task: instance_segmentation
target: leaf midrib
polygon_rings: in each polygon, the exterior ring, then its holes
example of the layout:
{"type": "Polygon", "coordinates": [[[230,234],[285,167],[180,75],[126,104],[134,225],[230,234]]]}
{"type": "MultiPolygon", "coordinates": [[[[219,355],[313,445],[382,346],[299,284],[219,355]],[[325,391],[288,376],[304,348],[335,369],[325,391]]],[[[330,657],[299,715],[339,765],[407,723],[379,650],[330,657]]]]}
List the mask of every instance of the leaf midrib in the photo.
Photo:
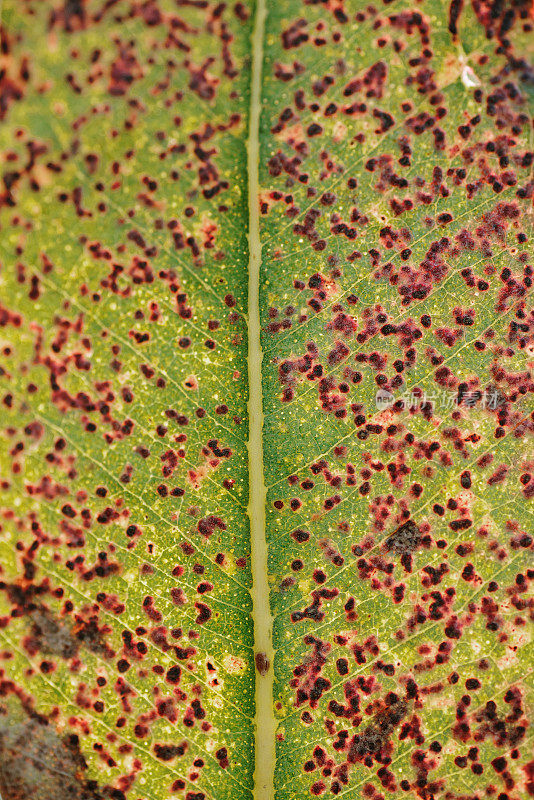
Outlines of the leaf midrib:
{"type": "Polygon", "coordinates": [[[263,460],[263,402],[262,375],[263,355],[261,341],[260,302],[260,284],[261,252],[259,206],[259,139],[262,86],[263,47],[266,11],[266,0],[256,0],[254,29],[251,42],[252,54],[248,139],[247,143],[249,272],[248,279],[248,362],[249,396],[248,408],[249,428],[248,454],[249,458],[249,503],[248,512],[250,521],[254,642],[255,653],[264,653],[271,665],[264,675],[256,671],[255,712],[255,749],[254,800],[271,800],[274,795],[275,741],[276,724],[273,703],[273,670],[272,619],[268,578],[268,556],[266,536],[266,491],[263,460]]]}

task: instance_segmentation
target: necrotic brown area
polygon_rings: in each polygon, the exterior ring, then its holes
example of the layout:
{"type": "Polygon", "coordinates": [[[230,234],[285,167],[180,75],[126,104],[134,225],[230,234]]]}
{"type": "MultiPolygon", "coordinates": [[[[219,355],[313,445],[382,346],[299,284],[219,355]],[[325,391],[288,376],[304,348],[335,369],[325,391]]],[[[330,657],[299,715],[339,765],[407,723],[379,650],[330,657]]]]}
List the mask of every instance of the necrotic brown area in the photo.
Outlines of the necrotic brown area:
{"type": "Polygon", "coordinates": [[[4,800],[27,800],[31,798],[38,800],[49,800],[54,797],[60,800],[102,800],[106,798],[120,800],[125,796],[120,790],[108,788],[101,790],[96,782],[86,778],[87,765],[80,748],[79,737],[75,734],[60,735],[48,720],[37,715],[31,715],[18,720],[12,716],[6,706],[0,705],[0,790],[4,800]]]}

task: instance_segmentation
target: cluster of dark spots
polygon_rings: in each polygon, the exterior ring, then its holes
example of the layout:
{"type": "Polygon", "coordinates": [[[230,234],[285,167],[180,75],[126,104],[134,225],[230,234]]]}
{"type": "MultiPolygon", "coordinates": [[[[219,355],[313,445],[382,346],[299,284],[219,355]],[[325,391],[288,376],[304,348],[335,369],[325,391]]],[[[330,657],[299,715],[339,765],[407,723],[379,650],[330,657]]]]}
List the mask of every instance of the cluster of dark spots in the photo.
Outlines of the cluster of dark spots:
{"type": "Polygon", "coordinates": [[[99,626],[97,614],[90,613],[86,615],[75,615],[75,623],[73,632],[77,640],[85,647],[92,652],[106,658],[111,658],[115,655],[113,650],[106,641],[106,634],[110,633],[111,629],[106,625],[99,626]]]}
{"type": "Polygon", "coordinates": [[[171,744],[163,744],[159,743],[154,745],[154,752],[157,758],[166,762],[170,761],[178,757],[182,757],[186,752],[188,748],[187,742],[183,741],[182,743],[177,745],[171,744]]]}
{"type": "MultiPolygon", "coordinates": [[[[57,590],[52,590],[46,578],[41,584],[35,583],[35,566],[31,561],[25,561],[24,575],[18,583],[8,584],[0,581],[0,590],[4,591],[12,607],[11,617],[28,617],[29,631],[23,642],[27,651],[32,654],[39,652],[58,656],[67,660],[77,655],[80,645],[95,653],[107,658],[113,657],[114,653],[107,643],[105,637],[110,630],[108,626],[98,624],[98,606],[84,607],[77,612],[70,601],[65,604],[65,613],[58,616],[42,602],[47,594],[57,594],[57,590]]],[[[61,589],[58,596],[62,596],[61,589]]]]}
{"type": "Polygon", "coordinates": [[[81,561],[77,565],[75,559],[75,569],[79,572],[83,580],[88,581],[98,578],[106,578],[119,573],[121,568],[119,562],[110,559],[105,551],[101,551],[98,555],[95,564],[84,568],[81,561]]]}
{"type": "MultiPolygon", "coordinates": [[[[502,699],[504,706],[500,709],[494,700],[487,701],[483,707],[475,711],[470,711],[471,697],[468,693],[462,697],[456,708],[456,722],[453,730],[453,734],[457,740],[463,743],[473,742],[480,745],[488,739],[498,749],[507,751],[518,746],[524,741],[529,724],[526,713],[522,691],[518,686],[512,686],[505,693],[502,699]]],[[[479,687],[465,687],[472,691],[479,687]]]]}
{"type": "Polygon", "coordinates": [[[326,559],[332,563],[335,567],[342,567],[344,563],[344,558],[331,540],[327,539],[324,539],[317,542],[326,559]]]}
{"type": "Polygon", "coordinates": [[[305,19],[301,18],[290,25],[282,34],[282,42],[285,49],[293,49],[298,47],[309,40],[309,33],[306,31],[307,23],[305,19]]]}
{"type": "Polygon", "coordinates": [[[210,515],[198,521],[197,529],[203,537],[208,538],[212,536],[214,532],[218,529],[223,531],[226,530],[226,525],[221,518],[214,515],[210,515]]]}
{"type": "Polygon", "coordinates": [[[175,685],[180,682],[181,674],[181,669],[179,665],[175,665],[168,670],[166,674],[166,679],[169,684],[175,685]]]}
{"type": "Polygon", "coordinates": [[[202,625],[209,621],[212,616],[212,612],[210,608],[204,603],[199,602],[195,602],[195,607],[198,613],[195,620],[197,624],[202,625]]]}
{"type": "Polygon", "coordinates": [[[0,591],[5,592],[8,601],[12,607],[11,612],[11,617],[19,617],[34,611],[41,603],[41,599],[51,593],[50,584],[46,578],[40,583],[36,583],[36,569],[35,565],[31,559],[24,558],[23,563],[22,574],[12,583],[8,583],[2,580],[0,582],[0,591]]]}
{"type": "Polygon", "coordinates": [[[309,532],[301,529],[295,529],[291,534],[292,538],[298,543],[301,544],[309,540],[310,536],[309,532]]]}
{"type": "Polygon", "coordinates": [[[458,20],[462,11],[464,0],[452,0],[449,7],[449,30],[455,38],[458,32],[458,20]]]}
{"type": "Polygon", "coordinates": [[[284,592],[291,588],[291,587],[295,585],[295,579],[293,576],[289,575],[284,578],[283,579],[280,584],[280,591],[284,592]]]}
{"type": "MultiPolygon", "coordinates": [[[[24,97],[26,85],[30,77],[28,59],[24,56],[18,63],[13,59],[11,37],[6,27],[2,24],[0,54],[2,61],[2,69],[0,73],[0,120],[4,119],[13,103],[20,101],[24,97]]],[[[0,194],[0,207],[5,203],[11,206],[15,205],[10,192],[13,185],[17,183],[21,176],[19,170],[7,171],[3,174],[3,181],[5,193],[0,194]]]]}
{"type": "MultiPolygon", "coordinates": [[[[319,622],[323,620],[326,614],[322,608],[324,599],[328,601],[333,599],[339,595],[339,590],[336,588],[329,589],[325,587],[311,591],[312,603],[301,611],[295,611],[291,613],[291,621],[294,623],[307,619],[319,622]]],[[[326,579],[325,574],[318,572],[315,576],[316,582],[321,583],[326,579]]]]}
{"type": "Polygon", "coordinates": [[[330,681],[321,676],[322,670],[327,661],[328,655],[331,650],[331,645],[308,634],[303,641],[308,647],[312,645],[312,651],[305,658],[301,664],[294,668],[293,673],[294,677],[290,682],[290,686],[295,689],[295,706],[298,707],[307,702],[311,708],[316,708],[323,693],[329,689],[331,685],[330,681]]]}
{"type": "Polygon", "coordinates": [[[226,769],[230,763],[228,755],[228,751],[226,747],[222,747],[215,751],[215,756],[219,764],[222,769],[226,769]]]}
{"type": "Polygon", "coordinates": [[[116,56],[110,67],[108,90],[111,96],[120,96],[124,95],[128,92],[135,81],[141,79],[143,75],[143,71],[141,66],[138,61],[133,41],[124,42],[117,38],[115,41],[117,51],[116,56]]]}
{"type": "Polygon", "coordinates": [[[528,70],[527,62],[513,54],[511,41],[509,35],[517,20],[528,20],[531,10],[529,3],[524,0],[506,0],[502,2],[491,2],[487,0],[474,0],[473,7],[478,20],[484,27],[488,39],[497,38],[501,47],[499,48],[501,52],[506,52],[510,59],[512,67],[519,70],[528,70]]]}
{"type": "Polygon", "coordinates": [[[84,29],[87,21],[86,6],[86,0],[63,0],[63,3],[57,9],[53,9],[50,14],[49,27],[52,28],[58,24],[62,25],[65,31],[69,33],[84,29]]]}

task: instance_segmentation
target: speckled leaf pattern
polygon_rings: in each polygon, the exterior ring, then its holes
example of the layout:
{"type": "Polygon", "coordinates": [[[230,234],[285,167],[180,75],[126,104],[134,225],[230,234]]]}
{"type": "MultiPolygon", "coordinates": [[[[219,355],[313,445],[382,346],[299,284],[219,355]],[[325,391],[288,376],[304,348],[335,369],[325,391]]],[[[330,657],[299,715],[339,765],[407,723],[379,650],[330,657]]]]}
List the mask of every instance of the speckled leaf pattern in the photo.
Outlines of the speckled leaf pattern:
{"type": "Polygon", "coordinates": [[[528,648],[531,613],[533,460],[532,169],[532,20],[528,3],[454,2],[291,2],[270,5],[267,23],[261,170],[266,484],[275,650],[275,708],[279,723],[275,795],[278,800],[317,796],[357,798],[523,798],[533,794],[532,734],[528,726],[532,655],[528,648]]]}
{"type": "Polygon", "coordinates": [[[0,792],[4,799],[187,798],[251,798],[254,696],[247,498],[246,413],[247,191],[245,143],[247,129],[252,15],[243,5],[166,0],[139,2],[5,0],[2,13],[1,140],[2,153],[0,330],[2,418],[0,588],[0,792]],[[13,754],[26,751],[30,768],[24,771],[13,754]]]}
{"type": "MultiPolygon", "coordinates": [[[[266,507],[274,649],[274,710],[278,724],[272,798],[283,800],[329,795],[370,800],[518,800],[533,795],[531,649],[534,468],[532,254],[534,35],[532,6],[524,0],[379,0],[267,0],[259,142],[261,277],[266,507]]],[[[251,113],[253,2],[205,0],[3,0],[0,77],[0,794],[3,800],[220,800],[253,798],[255,692],[249,493],[248,450],[248,185],[246,141],[251,113]]]]}

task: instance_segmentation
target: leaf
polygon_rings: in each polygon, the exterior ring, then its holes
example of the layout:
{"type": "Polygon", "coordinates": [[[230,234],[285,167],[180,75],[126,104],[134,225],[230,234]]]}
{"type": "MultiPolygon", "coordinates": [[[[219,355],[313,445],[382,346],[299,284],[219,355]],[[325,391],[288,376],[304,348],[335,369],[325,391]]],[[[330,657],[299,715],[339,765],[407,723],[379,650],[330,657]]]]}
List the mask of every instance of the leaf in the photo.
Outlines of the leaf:
{"type": "Polygon", "coordinates": [[[515,800],[533,793],[529,716],[532,699],[530,638],[533,464],[532,165],[532,15],[527,3],[442,3],[274,2],[251,4],[185,0],[5,0],[2,7],[0,257],[0,397],[2,403],[0,581],[0,792],[4,800],[143,798],[294,800],[317,795],[515,800]]]}
{"type": "Polygon", "coordinates": [[[246,221],[247,217],[245,144],[251,16],[243,6],[216,9],[216,4],[95,2],[4,3],[3,153],[2,240],[2,458],[1,631],[7,722],[0,721],[1,792],[5,800],[16,796],[186,798],[250,798],[253,765],[245,756],[252,750],[254,691],[247,504],[246,221]],[[7,757],[19,730],[23,739],[41,735],[44,761],[64,763],[63,744],[74,735],[83,767],[77,784],[58,790],[53,773],[39,790],[34,774],[19,776],[7,757]],[[22,704],[29,716],[12,727],[22,704]],[[48,729],[35,735],[35,714],[48,729]]]}
{"type": "Polygon", "coordinates": [[[473,798],[493,791],[516,797],[528,795],[530,732],[526,716],[532,699],[531,658],[527,644],[529,551],[532,547],[532,284],[532,159],[528,109],[532,107],[532,72],[524,57],[532,45],[532,23],[525,9],[506,7],[492,19],[488,5],[426,3],[284,5],[271,6],[267,24],[261,173],[267,530],[270,552],[275,658],[275,706],[279,727],[275,787],[278,800],[311,796],[473,798]]]}

